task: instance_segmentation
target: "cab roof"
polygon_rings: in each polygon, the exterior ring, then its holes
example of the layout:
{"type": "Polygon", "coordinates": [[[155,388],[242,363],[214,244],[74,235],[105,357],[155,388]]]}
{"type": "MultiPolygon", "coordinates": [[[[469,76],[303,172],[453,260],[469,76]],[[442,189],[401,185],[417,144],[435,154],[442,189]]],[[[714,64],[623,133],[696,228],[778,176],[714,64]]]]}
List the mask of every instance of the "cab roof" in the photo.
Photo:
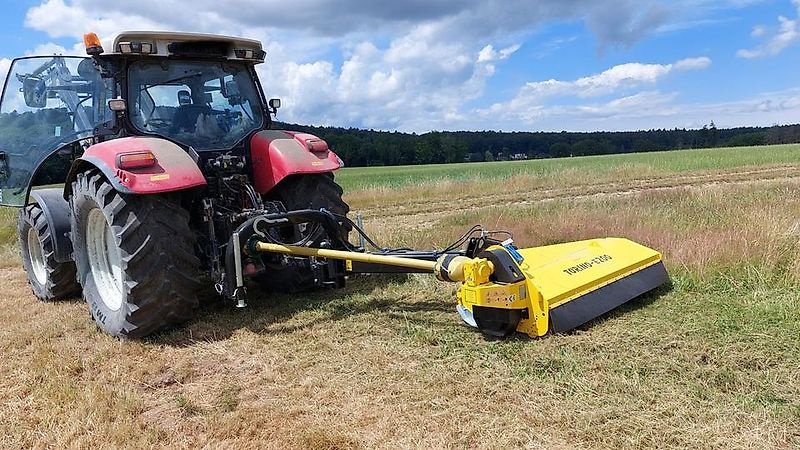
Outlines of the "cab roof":
{"type": "Polygon", "coordinates": [[[115,38],[112,50],[103,54],[144,54],[150,56],[177,56],[182,55],[223,57],[227,59],[263,62],[265,54],[260,41],[246,38],[208,34],[198,33],[147,31],[123,31],[115,38]],[[142,51],[148,48],[146,44],[150,44],[150,52],[142,51]]]}

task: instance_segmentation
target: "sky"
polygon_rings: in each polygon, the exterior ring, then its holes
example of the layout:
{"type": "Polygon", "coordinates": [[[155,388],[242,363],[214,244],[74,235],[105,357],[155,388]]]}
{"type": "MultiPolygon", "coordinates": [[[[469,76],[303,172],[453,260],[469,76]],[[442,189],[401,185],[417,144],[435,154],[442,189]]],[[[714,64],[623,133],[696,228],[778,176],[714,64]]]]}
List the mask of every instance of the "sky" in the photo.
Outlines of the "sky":
{"type": "Polygon", "coordinates": [[[800,0],[414,0],[387,2],[371,0],[225,0],[147,0],[110,2],[106,0],[55,0],[33,1],[0,0],[0,75],[4,79],[13,57],[35,54],[85,54],[81,42],[83,32],[96,31],[108,49],[116,33],[125,30],[162,30],[215,33],[261,39],[268,58],[257,70],[268,97],[282,98],[278,120],[311,125],[352,127],[422,133],[433,130],[572,131],[698,128],[713,121],[717,127],[765,126],[800,122],[800,0]]]}

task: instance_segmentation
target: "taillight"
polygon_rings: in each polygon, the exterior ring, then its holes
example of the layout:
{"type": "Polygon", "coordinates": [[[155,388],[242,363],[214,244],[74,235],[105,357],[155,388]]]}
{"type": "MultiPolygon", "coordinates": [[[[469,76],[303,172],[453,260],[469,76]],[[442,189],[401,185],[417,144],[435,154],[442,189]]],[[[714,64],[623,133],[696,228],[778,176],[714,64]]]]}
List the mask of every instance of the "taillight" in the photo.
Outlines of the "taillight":
{"type": "Polygon", "coordinates": [[[120,154],[117,158],[117,165],[119,169],[127,170],[140,168],[151,167],[157,164],[157,160],[154,154],[148,150],[144,152],[133,152],[120,154]]]}
{"type": "Polygon", "coordinates": [[[319,139],[307,139],[305,142],[307,149],[311,152],[328,152],[329,148],[325,140],[319,139]]]}

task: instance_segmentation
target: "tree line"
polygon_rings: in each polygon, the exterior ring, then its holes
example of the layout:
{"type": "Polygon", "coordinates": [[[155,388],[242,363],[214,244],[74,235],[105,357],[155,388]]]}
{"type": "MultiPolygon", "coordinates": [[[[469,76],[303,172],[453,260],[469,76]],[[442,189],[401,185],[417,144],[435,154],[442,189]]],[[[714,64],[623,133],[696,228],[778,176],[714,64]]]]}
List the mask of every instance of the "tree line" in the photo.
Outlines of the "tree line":
{"type": "Polygon", "coordinates": [[[323,138],[348,166],[377,166],[446,163],[581,156],[701,148],[748,146],[795,143],[800,142],[800,125],[785,125],[766,127],[746,127],[718,129],[713,122],[698,129],[660,129],[620,132],[519,132],[485,131],[429,132],[424,134],[378,131],[335,127],[319,127],[280,123],[273,124],[275,128],[307,132],[323,138]]]}

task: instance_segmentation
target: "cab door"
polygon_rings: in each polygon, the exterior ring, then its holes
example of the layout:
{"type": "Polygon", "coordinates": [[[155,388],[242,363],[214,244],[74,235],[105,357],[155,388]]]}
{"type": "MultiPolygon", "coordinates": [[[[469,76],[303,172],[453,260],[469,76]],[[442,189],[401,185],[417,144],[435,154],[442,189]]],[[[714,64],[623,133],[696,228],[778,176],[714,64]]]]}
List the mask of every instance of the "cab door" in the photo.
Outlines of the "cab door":
{"type": "Polygon", "coordinates": [[[113,115],[106,106],[107,100],[113,95],[111,79],[102,79],[91,58],[54,56],[15,58],[7,75],[0,104],[0,204],[7,206],[22,206],[26,204],[32,181],[38,180],[43,184],[64,183],[69,165],[56,161],[58,151],[78,141],[92,136],[96,127],[113,119],[113,115]]]}

